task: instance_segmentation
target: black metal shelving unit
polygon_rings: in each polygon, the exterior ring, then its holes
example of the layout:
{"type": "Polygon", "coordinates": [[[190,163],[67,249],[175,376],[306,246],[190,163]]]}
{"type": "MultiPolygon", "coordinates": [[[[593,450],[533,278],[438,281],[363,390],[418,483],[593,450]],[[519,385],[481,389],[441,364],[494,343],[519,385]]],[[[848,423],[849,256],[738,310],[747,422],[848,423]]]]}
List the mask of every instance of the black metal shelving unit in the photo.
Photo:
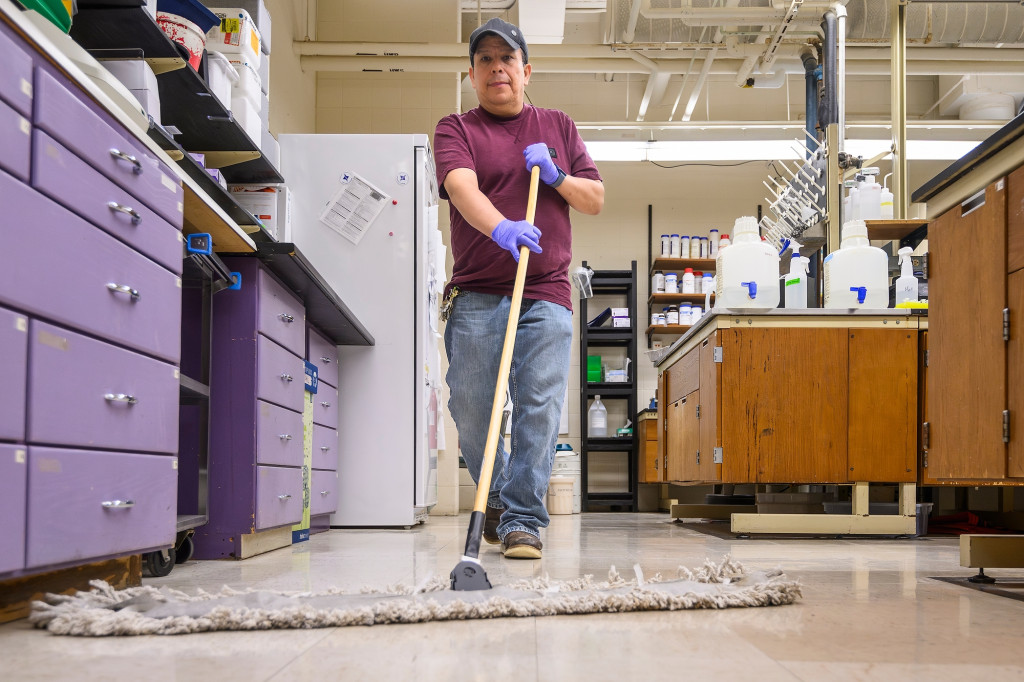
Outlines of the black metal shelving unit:
{"type": "Polygon", "coordinates": [[[579,302],[580,326],[580,381],[582,510],[636,511],[638,507],[638,467],[637,428],[634,423],[632,436],[591,437],[588,432],[589,427],[588,412],[590,401],[596,395],[602,396],[602,400],[626,401],[628,418],[633,419],[637,412],[637,336],[640,321],[637,317],[637,261],[632,261],[630,270],[595,270],[591,282],[594,295],[623,296],[624,304],[616,306],[628,308],[631,326],[627,328],[602,327],[590,328],[586,323],[597,311],[588,310],[588,299],[581,298],[579,302]],[[628,481],[626,490],[610,492],[590,492],[588,482],[588,455],[592,452],[619,452],[627,458],[628,481]],[[587,358],[589,350],[602,347],[624,347],[629,361],[629,382],[587,382],[587,358]]]}

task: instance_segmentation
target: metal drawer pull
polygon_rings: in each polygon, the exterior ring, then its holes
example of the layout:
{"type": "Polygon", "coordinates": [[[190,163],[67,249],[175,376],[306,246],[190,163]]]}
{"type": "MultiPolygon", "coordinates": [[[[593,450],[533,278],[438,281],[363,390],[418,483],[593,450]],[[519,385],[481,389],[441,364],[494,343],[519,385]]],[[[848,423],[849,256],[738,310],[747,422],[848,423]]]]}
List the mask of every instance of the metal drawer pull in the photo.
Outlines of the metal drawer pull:
{"type": "Polygon", "coordinates": [[[292,323],[295,317],[289,314],[283,313],[277,316],[286,323],[292,323]]]}
{"type": "Polygon", "coordinates": [[[321,404],[324,408],[328,408],[330,407],[330,403],[325,401],[322,401],[321,404]]]}
{"type": "Polygon", "coordinates": [[[109,153],[116,159],[127,161],[133,164],[133,172],[140,175],[143,171],[143,167],[136,157],[125,153],[115,148],[110,148],[109,153]]]}
{"type": "Polygon", "coordinates": [[[329,491],[328,491],[324,490],[326,491],[321,491],[320,494],[321,496],[325,496],[329,494],[329,491]]]}
{"type": "Polygon", "coordinates": [[[114,509],[129,508],[135,506],[135,502],[132,500],[123,500],[115,499],[117,500],[102,501],[101,506],[106,509],[114,509]]]}
{"type": "Polygon", "coordinates": [[[293,377],[290,375],[285,373],[280,375],[281,378],[286,381],[291,382],[293,381],[293,377]]]}
{"type": "Polygon", "coordinates": [[[332,361],[330,357],[322,356],[321,355],[320,360],[326,364],[328,364],[332,361]]]}
{"type": "Polygon", "coordinates": [[[110,201],[106,204],[111,210],[121,212],[131,216],[131,221],[133,225],[137,225],[141,223],[143,217],[139,213],[132,208],[118,203],[114,201],[110,201]]]}
{"type": "Polygon", "coordinates": [[[129,294],[133,302],[140,300],[140,292],[137,290],[127,285],[123,285],[112,282],[108,282],[106,285],[109,290],[115,293],[122,293],[129,294]]]}
{"type": "Polygon", "coordinates": [[[281,434],[280,433],[279,438],[283,440],[292,440],[292,436],[289,434],[281,434]]]}
{"type": "Polygon", "coordinates": [[[128,404],[133,405],[138,402],[137,398],[132,395],[120,393],[116,394],[112,393],[108,393],[104,395],[104,399],[111,402],[124,402],[128,404]]]}
{"type": "Polygon", "coordinates": [[[321,446],[321,448],[320,449],[325,452],[329,450],[330,449],[329,446],[321,446]]]}
{"type": "Polygon", "coordinates": [[[289,494],[281,494],[283,495],[278,495],[278,499],[281,500],[286,500],[291,498],[292,496],[289,494]]]}

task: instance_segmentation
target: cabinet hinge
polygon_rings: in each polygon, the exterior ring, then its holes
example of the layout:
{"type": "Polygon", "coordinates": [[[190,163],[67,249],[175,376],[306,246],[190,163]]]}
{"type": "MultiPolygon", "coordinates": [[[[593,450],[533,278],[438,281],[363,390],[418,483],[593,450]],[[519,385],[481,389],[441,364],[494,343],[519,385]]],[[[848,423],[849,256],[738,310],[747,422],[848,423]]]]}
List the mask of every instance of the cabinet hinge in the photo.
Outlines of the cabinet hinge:
{"type": "Polygon", "coordinates": [[[922,426],[922,447],[927,450],[930,446],[930,422],[924,422],[922,426]]]}
{"type": "Polygon", "coordinates": [[[713,448],[713,463],[719,464],[723,463],[723,448],[719,447],[713,448]]]}
{"type": "Polygon", "coordinates": [[[1008,341],[1010,338],[1010,308],[1004,308],[1003,313],[1003,337],[1004,341],[1008,341]]]}
{"type": "Polygon", "coordinates": [[[700,462],[700,453],[699,449],[696,453],[696,462],[699,466],[700,462]]]}
{"type": "Polygon", "coordinates": [[[923,452],[923,456],[922,467],[926,469],[927,467],[928,469],[928,450],[924,450],[923,452]]]}
{"type": "Polygon", "coordinates": [[[1009,410],[1004,410],[1002,414],[1003,426],[1003,443],[1010,443],[1010,414],[1009,410]]]}
{"type": "Polygon", "coordinates": [[[925,350],[924,355],[924,366],[927,367],[929,366],[930,356],[930,352],[929,350],[925,350]]]}
{"type": "Polygon", "coordinates": [[[723,348],[720,346],[715,346],[713,352],[713,359],[715,363],[723,363],[723,348]]]}
{"type": "Polygon", "coordinates": [[[696,405],[696,418],[700,420],[701,414],[701,409],[700,405],[696,405]]]}

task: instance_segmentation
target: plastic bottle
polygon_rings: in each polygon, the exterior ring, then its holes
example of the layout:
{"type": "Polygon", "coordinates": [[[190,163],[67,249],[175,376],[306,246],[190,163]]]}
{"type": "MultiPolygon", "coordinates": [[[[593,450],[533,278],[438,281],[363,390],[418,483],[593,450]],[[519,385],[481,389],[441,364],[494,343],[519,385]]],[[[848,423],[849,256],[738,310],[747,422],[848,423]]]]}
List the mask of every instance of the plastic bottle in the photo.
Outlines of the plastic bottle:
{"type": "Polygon", "coordinates": [[[665,293],[666,279],[664,274],[660,271],[656,271],[652,277],[652,287],[651,289],[652,293],[665,293]]]}
{"type": "Polygon", "coordinates": [[[728,234],[722,234],[719,241],[719,253],[725,247],[731,244],[730,238],[728,234]]]}
{"type": "Polygon", "coordinates": [[[779,278],[779,256],[775,248],[760,237],[756,217],[745,216],[735,220],[734,233],[735,241],[726,248],[721,248],[716,263],[716,307],[760,309],[772,309],[778,306],[780,295],[778,282],[779,278]]]}
{"type": "Polygon", "coordinates": [[[691,304],[686,303],[679,305],[679,325],[688,326],[692,324],[692,308],[691,304]]]}
{"type": "Polygon", "coordinates": [[[810,259],[800,255],[801,244],[791,241],[792,254],[790,265],[790,272],[784,276],[785,308],[790,309],[807,309],[807,276],[810,259]]]}
{"type": "Polygon", "coordinates": [[[888,257],[882,249],[870,246],[865,223],[860,219],[843,224],[841,247],[827,256],[824,261],[824,307],[835,309],[867,308],[872,309],[884,309],[888,307],[888,257]]]}
{"type": "Polygon", "coordinates": [[[894,214],[893,193],[887,187],[887,180],[893,174],[890,173],[885,176],[881,192],[880,203],[880,207],[881,219],[885,220],[889,220],[893,219],[894,214]]]}
{"type": "Polygon", "coordinates": [[[600,399],[600,395],[596,395],[595,398],[588,411],[588,437],[607,437],[607,411],[600,399]]]}
{"type": "Polygon", "coordinates": [[[855,179],[854,183],[849,188],[847,206],[849,210],[843,217],[844,225],[848,222],[860,219],[859,212],[860,207],[859,200],[859,183],[863,176],[858,174],[855,179]]]}
{"type": "Polygon", "coordinates": [[[661,257],[671,257],[671,242],[669,234],[661,234],[661,257]]]}
{"type": "Polygon", "coordinates": [[[872,167],[862,169],[863,180],[858,187],[858,219],[863,220],[881,219],[881,186],[875,180],[879,170],[872,167]]]}
{"type": "Polygon", "coordinates": [[[897,308],[903,302],[918,302],[918,281],[913,272],[913,265],[911,257],[913,249],[909,247],[903,247],[898,252],[898,261],[901,265],[901,276],[896,280],[895,287],[895,303],[897,308]]]}
{"type": "Polygon", "coordinates": [[[666,319],[666,324],[671,325],[675,325],[679,324],[679,310],[677,305],[673,304],[667,308],[666,319]]]}
{"type": "Polygon", "coordinates": [[[700,258],[700,238],[697,236],[690,236],[690,252],[689,257],[695,259],[700,258]]]}
{"type": "Polygon", "coordinates": [[[681,284],[681,293],[687,294],[691,293],[695,293],[695,279],[692,268],[685,268],[681,284]]]}
{"type": "Polygon", "coordinates": [[[710,230],[709,237],[709,258],[713,258],[717,257],[719,246],[719,230],[714,228],[710,230]]]}
{"type": "Polygon", "coordinates": [[[678,277],[676,273],[667,273],[665,276],[665,286],[664,293],[678,293],[678,277]]]}
{"type": "Polygon", "coordinates": [[[678,255],[674,257],[681,258],[688,258],[690,253],[690,237],[686,236],[680,235],[680,246],[678,255]]]}
{"type": "Polygon", "coordinates": [[[694,293],[698,294],[703,293],[703,273],[699,271],[694,271],[694,293]]]}
{"type": "Polygon", "coordinates": [[[680,258],[680,236],[677,234],[672,234],[670,237],[670,257],[675,258],[680,258]]]}
{"type": "Polygon", "coordinates": [[[710,257],[710,252],[709,239],[706,237],[700,237],[700,258],[705,259],[710,257]]]}
{"type": "Polygon", "coordinates": [[[702,293],[708,294],[709,293],[713,293],[715,287],[714,280],[714,276],[709,272],[705,272],[703,275],[702,293]]]}

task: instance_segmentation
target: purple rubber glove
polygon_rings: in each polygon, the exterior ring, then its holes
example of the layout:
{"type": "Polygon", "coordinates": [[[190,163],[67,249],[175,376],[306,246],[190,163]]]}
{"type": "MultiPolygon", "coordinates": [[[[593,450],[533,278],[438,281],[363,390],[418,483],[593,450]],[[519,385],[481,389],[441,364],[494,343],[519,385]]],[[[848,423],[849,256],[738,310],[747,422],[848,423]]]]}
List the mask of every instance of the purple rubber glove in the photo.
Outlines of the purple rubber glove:
{"type": "Polygon", "coordinates": [[[550,155],[549,149],[545,143],[539,142],[528,146],[523,152],[524,157],[526,161],[526,171],[531,171],[534,166],[540,167],[540,180],[549,185],[555,182],[558,177],[558,170],[550,155]]]}
{"type": "Polygon", "coordinates": [[[517,262],[519,261],[519,246],[525,246],[535,253],[541,253],[543,249],[538,245],[541,237],[541,231],[536,227],[527,221],[513,221],[506,219],[500,222],[491,233],[491,238],[500,246],[510,251],[517,262]]]}

